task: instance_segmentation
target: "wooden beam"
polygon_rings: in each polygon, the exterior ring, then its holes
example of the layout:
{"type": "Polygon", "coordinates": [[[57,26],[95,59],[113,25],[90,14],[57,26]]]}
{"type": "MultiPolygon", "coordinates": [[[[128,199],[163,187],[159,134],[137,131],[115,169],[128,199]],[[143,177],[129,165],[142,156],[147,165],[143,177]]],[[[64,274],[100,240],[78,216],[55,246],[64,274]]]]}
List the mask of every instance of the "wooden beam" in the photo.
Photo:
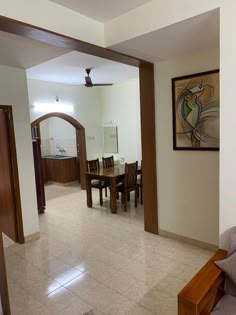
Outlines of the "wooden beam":
{"type": "Polygon", "coordinates": [[[92,55],[111,60],[137,67],[139,67],[140,63],[149,63],[149,62],[133,57],[120,53],[114,51],[110,49],[104,48],[100,46],[85,42],[81,40],[77,39],[38,27],[12,19],[5,17],[0,15],[0,30],[35,40],[67,49],[73,50],[92,55]]]}
{"type": "Polygon", "coordinates": [[[154,69],[153,64],[145,64],[140,64],[140,94],[141,124],[142,146],[142,160],[143,182],[144,210],[144,227],[146,231],[158,234],[157,191],[156,159],[156,150],[155,127],[155,108],[154,85],[154,69]]]}

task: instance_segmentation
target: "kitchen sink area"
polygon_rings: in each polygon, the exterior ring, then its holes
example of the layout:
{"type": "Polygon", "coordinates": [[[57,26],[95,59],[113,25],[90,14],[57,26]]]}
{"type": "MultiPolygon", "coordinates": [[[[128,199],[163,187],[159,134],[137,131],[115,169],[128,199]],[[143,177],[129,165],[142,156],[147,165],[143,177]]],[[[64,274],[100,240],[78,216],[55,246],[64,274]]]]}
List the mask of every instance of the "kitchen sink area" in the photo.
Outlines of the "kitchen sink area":
{"type": "Polygon", "coordinates": [[[75,158],[71,156],[57,155],[49,155],[47,156],[42,157],[45,159],[54,159],[59,160],[68,159],[75,158]]]}

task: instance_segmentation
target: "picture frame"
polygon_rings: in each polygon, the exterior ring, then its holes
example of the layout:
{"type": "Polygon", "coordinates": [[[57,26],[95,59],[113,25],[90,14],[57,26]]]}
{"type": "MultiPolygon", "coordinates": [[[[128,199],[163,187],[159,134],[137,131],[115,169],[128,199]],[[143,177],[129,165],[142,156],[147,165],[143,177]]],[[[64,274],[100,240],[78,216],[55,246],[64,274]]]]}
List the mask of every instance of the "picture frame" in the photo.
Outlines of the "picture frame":
{"type": "Polygon", "coordinates": [[[219,151],[219,111],[220,107],[219,98],[219,69],[173,78],[172,79],[172,102],[173,124],[173,150],[186,150],[219,151]]]}

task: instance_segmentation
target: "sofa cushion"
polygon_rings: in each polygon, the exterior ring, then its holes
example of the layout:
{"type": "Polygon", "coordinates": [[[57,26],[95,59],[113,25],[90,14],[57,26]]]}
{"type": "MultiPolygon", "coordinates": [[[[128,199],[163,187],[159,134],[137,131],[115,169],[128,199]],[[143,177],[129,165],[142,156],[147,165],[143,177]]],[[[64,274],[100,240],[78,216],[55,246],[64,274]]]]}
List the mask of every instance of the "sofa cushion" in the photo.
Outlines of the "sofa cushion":
{"type": "MultiPolygon", "coordinates": [[[[229,237],[229,245],[228,256],[232,255],[235,251],[236,253],[236,227],[233,227],[231,230],[229,237]]],[[[234,296],[236,296],[236,286],[232,280],[226,275],[225,280],[225,284],[224,289],[226,294],[230,294],[234,296]]]]}
{"type": "Polygon", "coordinates": [[[235,269],[236,263],[236,252],[230,256],[224,259],[225,260],[215,261],[215,264],[225,272],[226,276],[232,280],[235,285],[236,285],[236,267],[235,269]]]}
{"type": "MultiPolygon", "coordinates": [[[[225,284],[224,289],[226,294],[228,294],[232,295],[236,297],[236,272],[235,268],[236,256],[236,252],[229,256],[224,260],[214,262],[226,273],[225,280],[225,284]]],[[[233,239],[232,237],[231,240],[233,239]]]]}
{"type": "Polygon", "coordinates": [[[227,294],[223,296],[216,305],[211,314],[212,315],[235,315],[236,313],[236,297],[234,297],[232,296],[227,294]]]}
{"type": "Polygon", "coordinates": [[[236,252],[236,227],[233,227],[231,230],[229,237],[229,245],[228,256],[229,256],[235,252],[236,252]]]}
{"type": "Polygon", "coordinates": [[[232,280],[226,276],[225,277],[225,281],[224,290],[226,294],[228,294],[232,295],[236,297],[236,286],[232,280]]]}

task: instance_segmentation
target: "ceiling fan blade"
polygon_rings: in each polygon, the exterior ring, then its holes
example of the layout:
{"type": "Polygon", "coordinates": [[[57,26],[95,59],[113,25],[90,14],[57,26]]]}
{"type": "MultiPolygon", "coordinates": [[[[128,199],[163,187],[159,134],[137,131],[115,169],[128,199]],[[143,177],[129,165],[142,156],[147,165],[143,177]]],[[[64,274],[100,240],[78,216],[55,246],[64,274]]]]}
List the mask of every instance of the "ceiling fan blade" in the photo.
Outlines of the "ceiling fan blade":
{"type": "Polygon", "coordinates": [[[85,70],[87,74],[87,76],[85,76],[85,87],[101,86],[109,86],[113,85],[112,83],[108,83],[94,84],[92,82],[92,78],[91,80],[90,73],[92,68],[89,68],[85,69],[85,70]]]}

